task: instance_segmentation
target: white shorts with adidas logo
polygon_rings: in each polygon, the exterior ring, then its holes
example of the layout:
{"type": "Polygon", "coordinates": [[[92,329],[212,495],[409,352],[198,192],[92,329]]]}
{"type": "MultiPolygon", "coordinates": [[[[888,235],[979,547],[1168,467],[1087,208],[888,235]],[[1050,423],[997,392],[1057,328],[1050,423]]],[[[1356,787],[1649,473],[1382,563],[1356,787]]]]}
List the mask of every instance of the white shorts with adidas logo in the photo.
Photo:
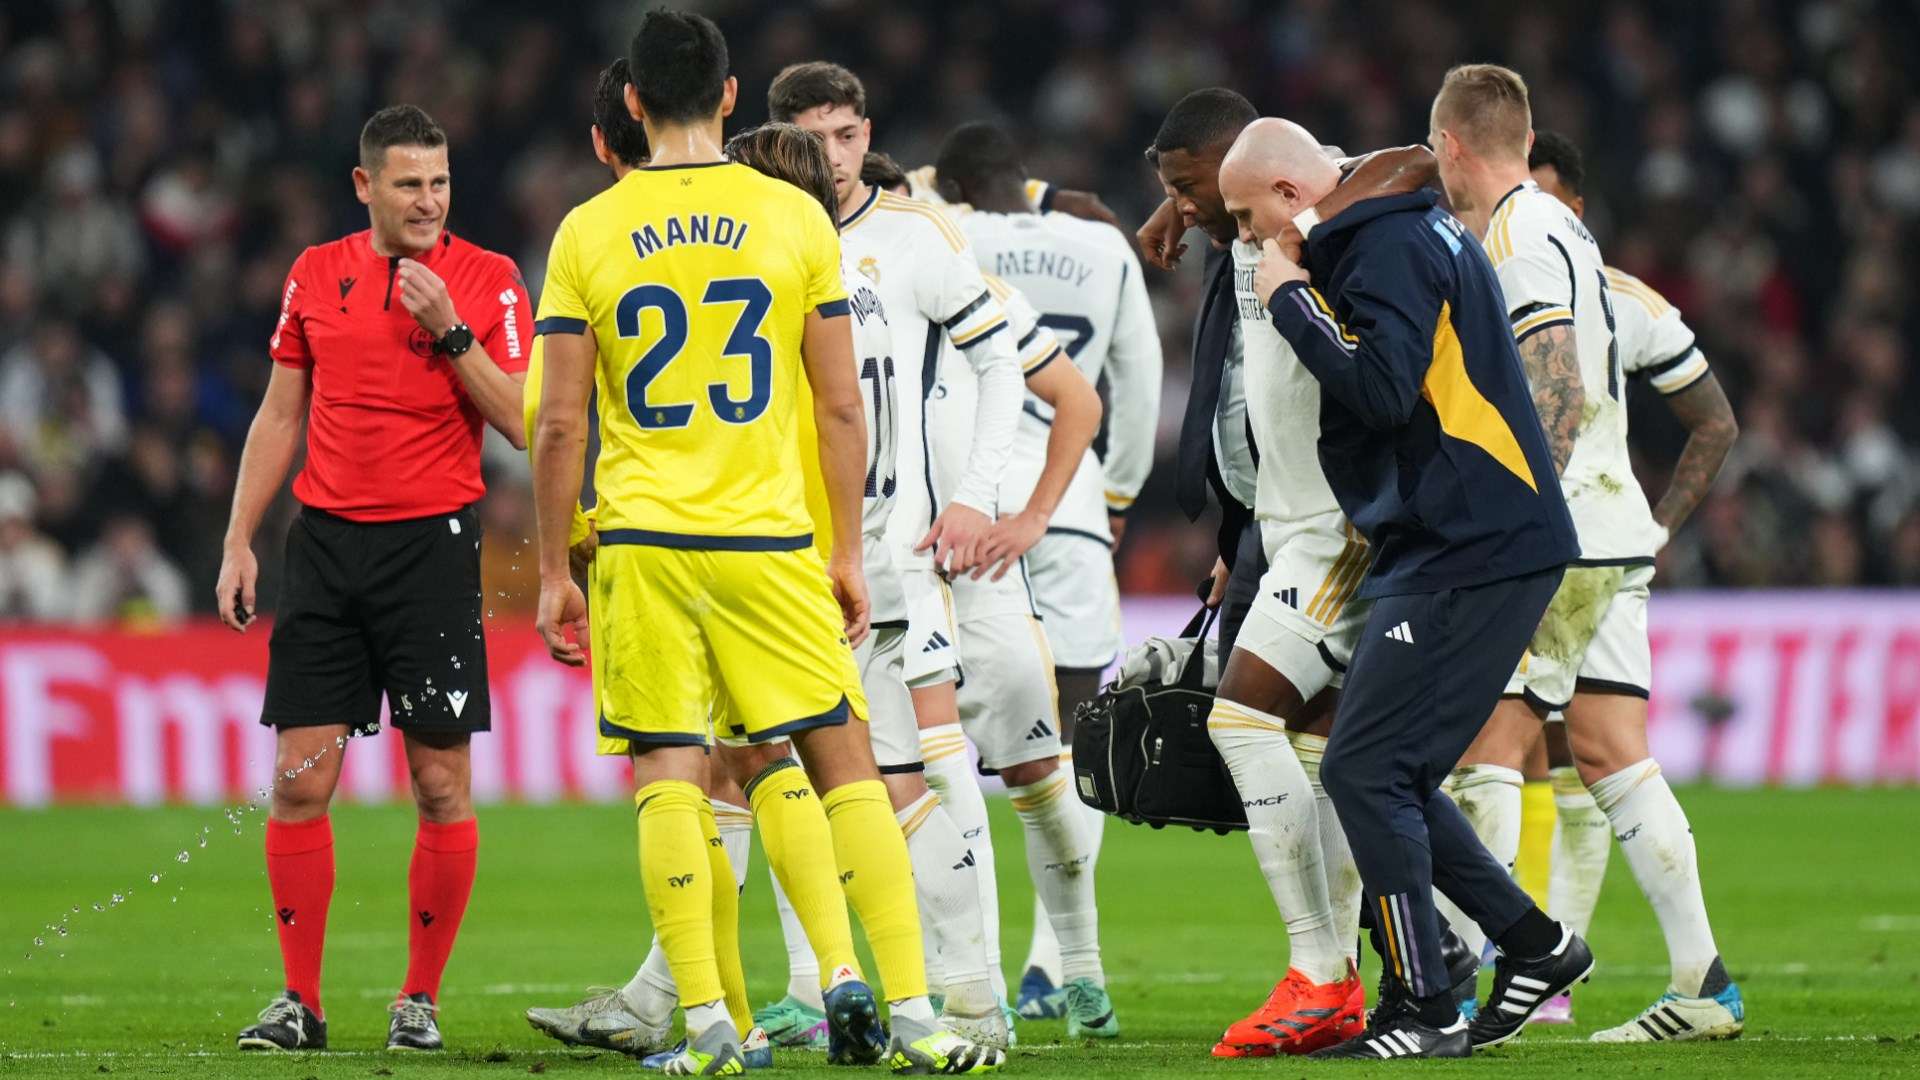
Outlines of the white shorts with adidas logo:
{"type": "Polygon", "coordinates": [[[959,664],[954,598],[946,581],[932,569],[902,571],[899,576],[905,599],[908,625],[903,650],[903,670],[908,687],[919,688],[954,680],[959,664]]]}
{"type": "Polygon", "coordinates": [[[1324,688],[1342,686],[1346,669],[1372,604],[1355,596],[1373,560],[1366,541],[1338,510],[1299,521],[1262,521],[1261,534],[1268,565],[1235,644],[1236,650],[1248,650],[1286,678],[1308,701],[1324,688]]]}
{"type": "Polygon", "coordinates": [[[1024,563],[997,581],[962,576],[952,583],[959,628],[960,677],[957,695],[962,728],[976,747],[983,767],[994,769],[1057,756],[1060,751],[1057,689],[1054,680],[1054,661],[1046,632],[1038,619],[1024,563]]]}

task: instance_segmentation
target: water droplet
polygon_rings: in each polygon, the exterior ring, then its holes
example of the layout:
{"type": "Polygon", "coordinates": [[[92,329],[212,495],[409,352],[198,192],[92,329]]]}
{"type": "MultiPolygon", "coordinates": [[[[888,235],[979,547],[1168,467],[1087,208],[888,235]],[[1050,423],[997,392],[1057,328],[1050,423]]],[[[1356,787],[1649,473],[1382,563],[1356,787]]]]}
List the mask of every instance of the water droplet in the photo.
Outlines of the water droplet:
{"type": "Polygon", "coordinates": [[[169,899],[171,903],[177,903],[179,898],[177,894],[169,899]]]}
{"type": "Polygon", "coordinates": [[[78,904],[73,905],[71,909],[72,913],[80,913],[82,909],[78,904]]]}
{"type": "Polygon", "coordinates": [[[46,943],[44,937],[36,936],[33,940],[34,947],[44,947],[46,943]]]}
{"type": "Polygon", "coordinates": [[[55,927],[55,930],[58,935],[63,938],[69,935],[70,929],[64,925],[55,927]]]}
{"type": "Polygon", "coordinates": [[[190,859],[190,855],[188,851],[183,849],[176,856],[176,860],[183,864],[188,863],[190,859]]]}
{"type": "Polygon", "coordinates": [[[105,906],[95,901],[91,906],[95,912],[103,912],[106,910],[105,906]]]}
{"type": "Polygon", "coordinates": [[[162,875],[156,872],[149,875],[149,880],[151,884],[159,884],[162,875]]]}
{"type": "Polygon", "coordinates": [[[270,789],[266,787],[262,787],[256,790],[256,797],[264,801],[270,797],[270,789]]]}
{"type": "MultiPolygon", "coordinates": [[[[206,830],[203,830],[199,836],[197,842],[199,847],[203,849],[207,846],[208,836],[206,830]]],[[[181,861],[185,861],[184,857],[181,861]]]]}
{"type": "Polygon", "coordinates": [[[112,894],[110,901],[111,905],[116,906],[124,902],[127,898],[122,894],[117,892],[112,894]]]}
{"type": "Polygon", "coordinates": [[[297,774],[294,770],[288,769],[283,774],[283,779],[291,780],[295,778],[297,774]]]}
{"type": "Polygon", "coordinates": [[[314,764],[314,759],[310,758],[305,758],[302,763],[301,770],[307,770],[312,768],[314,764]]]}

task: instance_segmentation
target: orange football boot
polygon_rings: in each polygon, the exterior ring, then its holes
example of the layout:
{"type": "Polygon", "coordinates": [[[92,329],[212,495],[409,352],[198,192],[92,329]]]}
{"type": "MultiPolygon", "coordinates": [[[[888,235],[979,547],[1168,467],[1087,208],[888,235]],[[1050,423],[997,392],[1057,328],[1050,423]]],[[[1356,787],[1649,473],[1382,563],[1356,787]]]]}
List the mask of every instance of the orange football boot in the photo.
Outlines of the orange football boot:
{"type": "Polygon", "coordinates": [[[1215,1057],[1269,1057],[1281,1054],[1304,1055],[1349,1039],[1365,1029],[1364,987],[1350,963],[1347,977],[1332,983],[1315,984],[1299,971],[1291,969],[1260,1008],[1230,1027],[1211,1051],[1215,1057]]]}

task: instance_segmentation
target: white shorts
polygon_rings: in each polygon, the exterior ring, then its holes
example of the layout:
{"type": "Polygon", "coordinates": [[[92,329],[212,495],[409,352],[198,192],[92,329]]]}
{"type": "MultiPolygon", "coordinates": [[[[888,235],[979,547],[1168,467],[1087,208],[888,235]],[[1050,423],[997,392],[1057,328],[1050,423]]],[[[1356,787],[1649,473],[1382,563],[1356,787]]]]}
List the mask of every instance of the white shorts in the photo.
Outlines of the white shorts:
{"type": "Polygon", "coordinates": [[[875,629],[854,652],[869,707],[868,725],[876,762],[883,773],[919,771],[922,759],[917,723],[910,692],[903,677],[903,654],[908,632],[897,628],[875,629]]]}
{"type": "Polygon", "coordinates": [[[1234,646],[1251,652],[1291,682],[1305,702],[1329,686],[1339,688],[1372,604],[1354,597],[1371,564],[1372,554],[1366,541],[1338,511],[1295,522],[1261,522],[1261,532],[1268,565],[1234,646]]]}
{"type": "Polygon", "coordinates": [[[1065,668],[1104,669],[1116,659],[1122,644],[1120,601],[1111,551],[1107,543],[1085,533],[1048,531],[1026,556],[1033,593],[1056,664],[1065,668]]]}
{"type": "Polygon", "coordinates": [[[1564,709],[1578,689],[1619,693],[1647,698],[1651,681],[1651,662],[1646,605],[1654,569],[1651,564],[1627,566],[1569,566],[1507,692],[1522,693],[1537,708],[1549,711],[1564,709]]]}
{"type": "Polygon", "coordinates": [[[1060,755],[1058,697],[1053,671],[1054,663],[1041,623],[1029,614],[997,614],[961,622],[961,657],[966,676],[956,692],[962,728],[977,749],[983,767],[997,769],[1060,755]]]}
{"type": "Polygon", "coordinates": [[[863,539],[863,556],[870,601],[870,622],[877,626],[896,626],[903,628],[907,625],[908,611],[900,575],[895,567],[891,547],[885,542],[884,534],[867,534],[863,539]]]}
{"type": "Polygon", "coordinates": [[[956,646],[958,635],[953,596],[946,582],[932,569],[915,569],[898,573],[906,603],[908,625],[903,656],[903,678],[910,688],[921,688],[955,680],[958,670],[959,658],[956,646]]]}

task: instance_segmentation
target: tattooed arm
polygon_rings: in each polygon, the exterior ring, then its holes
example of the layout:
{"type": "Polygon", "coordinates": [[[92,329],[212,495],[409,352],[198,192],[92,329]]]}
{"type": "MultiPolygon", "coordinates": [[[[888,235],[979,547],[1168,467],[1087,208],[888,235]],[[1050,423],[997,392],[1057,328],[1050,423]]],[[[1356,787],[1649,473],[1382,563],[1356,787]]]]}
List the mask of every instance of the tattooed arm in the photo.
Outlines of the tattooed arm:
{"type": "Polygon", "coordinates": [[[1571,324],[1559,324],[1537,331],[1518,342],[1518,348],[1532,392],[1538,416],[1546,435],[1556,474],[1563,474],[1570,458],[1585,401],[1574,330],[1571,324]]]}
{"type": "Polygon", "coordinates": [[[1668,486],[1653,512],[1655,521],[1671,533],[1685,521],[1701,502],[1724,463],[1738,434],[1737,421],[1722,387],[1712,372],[1708,372],[1694,383],[1666,398],[1673,413],[1689,430],[1688,439],[1674,468],[1668,486]]]}

